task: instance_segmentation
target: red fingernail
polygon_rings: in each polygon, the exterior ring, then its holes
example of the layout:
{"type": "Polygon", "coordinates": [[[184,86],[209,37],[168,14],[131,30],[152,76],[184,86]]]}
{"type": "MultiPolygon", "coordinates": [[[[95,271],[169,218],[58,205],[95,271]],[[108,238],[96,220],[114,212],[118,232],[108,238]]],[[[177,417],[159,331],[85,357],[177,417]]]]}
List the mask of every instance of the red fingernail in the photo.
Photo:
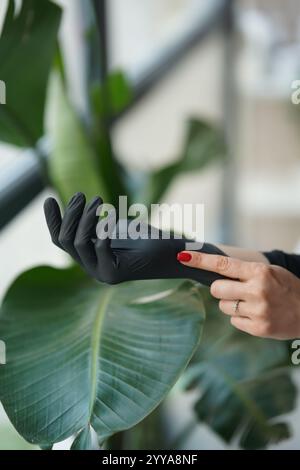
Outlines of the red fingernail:
{"type": "Polygon", "coordinates": [[[177,260],[183,262],[188,262],[192,259],[192,255],[190,253],[184,252],[179,252],[177,255],[177,260]]]}

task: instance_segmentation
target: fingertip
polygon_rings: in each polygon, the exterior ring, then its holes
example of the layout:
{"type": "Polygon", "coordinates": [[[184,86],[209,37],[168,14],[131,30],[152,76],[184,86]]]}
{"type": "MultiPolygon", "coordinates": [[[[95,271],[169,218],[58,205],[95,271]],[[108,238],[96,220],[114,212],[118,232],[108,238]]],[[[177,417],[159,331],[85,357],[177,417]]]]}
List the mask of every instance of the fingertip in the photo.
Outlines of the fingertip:
{"type": "Polygon", "coordinates": [[[57,204],[57,202],[54,197],[49,197],[44,201],[44,205],[43,203],[44,210],[48,210],[49,208],[53,207],[53,205],[57,204]]]}
{"type": "Polygon", "coordinates": [[[53,224],[54,221],[61,220],[61,213],[59,205],[55,198],[51,197],[48,197],[44,202],[43,208],[46,221],[49,227],[53,224]]]}
{"type": "Polygon", "coordinates": [[[61,214],[60,209],[58,203],[54,197],[48,197],[44,202],[44,212],[46,221],[53,243],[57,246],[61,248],[58,239],[61,223],[62,219],[61,218],[61,214]]]}
{"type": "Polygon", "coordinates": [[[79,191],[77,192],[71,197],[76,198],[85,198],[85,194],[83,192],[79,191]]]}
{"type": "Polygon", "coordinates": [[[84,193],[80,192],[76,192],[69,200],[67,206],[68,208],[73,207],[73,205],[81,204],[86,202],[86,199],[84,193]]]}
{"type": "Polygon", "coordinates": [[[85,194],[81,192],[77,192],[75,195],[75,198],[79,200],[86,200],[86,198],[85,194]]]}
{"type": "Polygon", "coordinates": [[[97,205],[98,206],[102,204],[103,202],[102,198],[99,196],[94,196],[89,203],[89,206],[93,206],[97,205]]]}

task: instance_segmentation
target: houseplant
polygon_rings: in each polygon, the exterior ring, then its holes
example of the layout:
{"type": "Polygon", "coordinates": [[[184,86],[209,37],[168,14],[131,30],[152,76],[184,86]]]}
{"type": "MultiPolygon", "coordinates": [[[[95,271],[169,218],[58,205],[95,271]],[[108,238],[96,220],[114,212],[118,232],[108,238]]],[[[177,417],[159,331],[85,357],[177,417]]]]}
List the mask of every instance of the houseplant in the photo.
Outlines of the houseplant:
{"type": "MultiPolygon", "coordinates": [[[[72,449],[86,449],[116,445],[110,436],[132,428],[132,433],[143,435],[143,419],[155,427],[159,421],[153,411],[165,398],[183,372],[182,387],[195,389],[199,396],[195,408],[195,419],[186,433],[190,431],[198,420],[206,423],[228,442],[239,436],[240,446],[247,448],[257,448],[287,437],[289,431],[285,423],[274,421],[279,415],[294,409],[295,392],[288,365],[288,352],[285,344],[252,338],[231,329],[225,319],[220,317],[215,303],[204,288],[189,282],[165,281],[138,282],[109,287],[90,280],[74,265],[62,270],[46,267],[38,267],[24,273],[13,283],[3,301],[0,314],[0,336],[7,344],[7,366],[0,368],[0,399],[13,425],[26,440],[46,449],[66,437],[74,436],[72,449]],[[256,354],[257,349],[261,352],[259,363],[256,354]]],[[[189,119],[181,153],[175,162],[143,177],[142,191],[131,183],[133,179],[114,154],[109,124],[112,117],[128,105],[131,95],[130,87],[121,71],[114,72],[101,83],[91,79],[89,85],[89,117],[83,121],[68,97],[68,84],[64,72],[64,61],[58,45],[57,34],[62,12],[52,1],[24,0],[20,12],[14,17],[14,3],[10,1],[0,42],[1,78],[8,84],[7,105],[0,108],[0,140],[34,150],[45,178],[56,190],[63,205],[75,191],[83,191],[89,198],[99,193],[109,202],[115,203],[119,194],[126,194],[130,200],[149,204],[162,199],[167,188],[179,173],[198,170],[225,153],[220,132],[213,126],[196,118],[189,119]],[[45,134],[49,137],[51,152],[47,159],[40,149],[39,141],[45,134]],[[45,131],[44,118],[50,106],[50,123],[45,131]]]]}

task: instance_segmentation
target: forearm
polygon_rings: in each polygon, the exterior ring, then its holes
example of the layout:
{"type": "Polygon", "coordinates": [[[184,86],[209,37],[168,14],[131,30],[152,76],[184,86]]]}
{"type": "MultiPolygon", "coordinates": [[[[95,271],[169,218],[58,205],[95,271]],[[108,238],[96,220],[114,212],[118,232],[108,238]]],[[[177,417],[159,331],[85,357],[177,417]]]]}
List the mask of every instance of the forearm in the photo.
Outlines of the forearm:
{"type": "Polygon", "coordinates": [[[251,250],[242,248],[229,246],[221,244],[217,244],[216,246],[223,251],[229,256],[244,261],[254,262],[258,262],[266,264],[270,264],[269,263],[268,259],[264,256],[264,254],[255,250],[251,250]]]}

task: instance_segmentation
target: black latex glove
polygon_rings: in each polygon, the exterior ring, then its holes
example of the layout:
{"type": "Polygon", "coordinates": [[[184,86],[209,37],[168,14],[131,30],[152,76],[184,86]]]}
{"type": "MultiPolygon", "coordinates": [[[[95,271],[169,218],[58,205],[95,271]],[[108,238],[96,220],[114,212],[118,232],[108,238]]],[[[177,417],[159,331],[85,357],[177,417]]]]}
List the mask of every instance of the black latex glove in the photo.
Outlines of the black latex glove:
{"type": "MultiPolygon", "coordinates": [[[[97,208],[102,204],[102,199],[98,196],[86,205],[85,195],[78,193],[72,197],[67,206],[62,219],[58,204],[55,199],[49,198],[45,201],[44,208],[47,223],[53,243],[71,255],[90,276],[102,282],[113,284],[133,280],[182,278],[180,279],[192,279],[208,286],[215,280],[222,278],[219,274],[188,267],[177,261],[177,254],[185,249],[185,243],[192,240],[180,239],[137,239],[96,239],[96,227],[99,219],[96,215],[97,208]]],[[[205,243],[200,251],[205,253],[226,255],[214,245],[205,243]]],[[[119,232],[126,230],[123,223],[118,222],[119,232]]],[[[147,224],[147,229],[152,229],[147,224]]]]}

